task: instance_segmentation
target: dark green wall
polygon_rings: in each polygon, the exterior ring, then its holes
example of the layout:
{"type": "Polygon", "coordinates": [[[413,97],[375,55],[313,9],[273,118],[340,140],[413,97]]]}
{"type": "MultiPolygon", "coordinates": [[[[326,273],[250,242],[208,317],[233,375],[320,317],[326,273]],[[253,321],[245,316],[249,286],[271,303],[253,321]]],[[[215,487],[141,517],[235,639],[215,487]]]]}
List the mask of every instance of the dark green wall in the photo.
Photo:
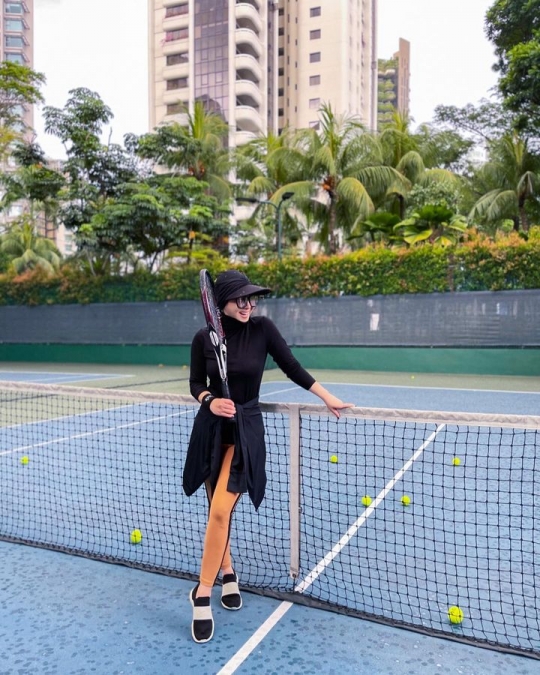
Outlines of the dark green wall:
{"type": "MultiPolygon", "coordinates": [[[[459,348],[339,347],[295,347],[292,351],[306,368],[315,369],[350,370],[370,370],[374,371],[504,375],[540,375],[540,349],[459,348]]],[[[190,346],[110,345],[12,344],[0,344],[0,361],[132,364],[160,364],[174,366],[188,365],[190,358],[190,346]]]]}

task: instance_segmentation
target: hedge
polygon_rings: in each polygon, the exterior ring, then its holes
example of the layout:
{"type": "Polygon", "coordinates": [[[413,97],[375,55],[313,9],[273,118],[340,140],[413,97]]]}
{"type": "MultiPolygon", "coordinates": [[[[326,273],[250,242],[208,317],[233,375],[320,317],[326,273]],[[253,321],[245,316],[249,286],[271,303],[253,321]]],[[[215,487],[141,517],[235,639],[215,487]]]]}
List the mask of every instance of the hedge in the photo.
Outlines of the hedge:
{"type": "MultiPolygon", "coordinates": [[[[253,282],[271,287],[276,297],[308,297],[418,293],[484,290],[491,291],[540,288],[540,230],[536,228],[527,241],[514,234],[495,241],[476,235],[457,247],[445,248],[433,245],[425,245],[407,249],[393,249],[377,246],[367,248],[345,255],[327,257],[322,256],[305,259],[287,258],[282,261],[234,266],[246,272],[253,282]]],[[[67,267],[53,277],[47,277],[37,271],[16,277],[0,276],[0,305],[64,304],[118,302],[167,301],[198,298],[198,266],[175,266],[156,274],[145,272],[113,277],[91,277],[67,267]]],[[[230,266],[225,260],[208,266],[214,275],[230,266]]]]}

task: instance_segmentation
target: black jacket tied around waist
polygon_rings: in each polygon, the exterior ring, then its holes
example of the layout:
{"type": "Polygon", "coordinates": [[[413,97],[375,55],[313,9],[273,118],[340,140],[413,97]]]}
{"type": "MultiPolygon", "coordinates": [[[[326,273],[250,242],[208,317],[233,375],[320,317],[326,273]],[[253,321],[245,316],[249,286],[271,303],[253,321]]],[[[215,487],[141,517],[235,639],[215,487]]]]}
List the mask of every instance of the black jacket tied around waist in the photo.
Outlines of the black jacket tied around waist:
{"type": "MultiPolygon", "coordinates": [[[[259,407],[259,400],[255,398],[242,405],[236,403],[236,422],[234,426],[234,453],[227,490],[233,493],[242,493],[247,491],[256,509],[260,506],[264,496],[266,481],[266,473],[265,468],[266,452],[263,417],[259,407]]],[[[192,495],[206,480],[214,491],[221,467],[222,453],[222,428],[225,418],[213,414],[209,409],[201,407],[196,415],[189,443],[183,477],[183,488],[187,496],[192,495]]]]}

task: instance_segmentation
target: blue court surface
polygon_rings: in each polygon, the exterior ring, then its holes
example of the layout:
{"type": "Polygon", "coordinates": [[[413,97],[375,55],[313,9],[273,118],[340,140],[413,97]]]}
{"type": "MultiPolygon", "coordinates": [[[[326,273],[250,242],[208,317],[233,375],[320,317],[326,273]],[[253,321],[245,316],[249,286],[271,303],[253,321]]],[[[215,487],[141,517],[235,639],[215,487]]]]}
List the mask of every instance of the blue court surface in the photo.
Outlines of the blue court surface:
{"type": "Polygon", "coordinates": [[[70,373],[38,371],[13,371],[0,369],[0,382],[5,381],[34,383],[51,384],[74,384],[78,382],[109,379],[123,377],[127,377],[123,375],[100,373],[70,373]]]}
{"type": "MultiPolygon", "coordinates": [[[[422,437],[430,441],[419,446],[418,436],[406,425],[362,427],[362,452],[359,452],[358,435],[349,440],[349,422],[330,422],[324,428],[313,418],[307,422],[307,434],[318,440],[313,448],[307,443],[301,462],[309,469],[302,508],[303,546],[305,559],[300,577],[306,579],[336,543],[336,533],[342,534],[359,518],[352,539],[340,549],[334,561],[306,586],[306,596],[330,602],[335,591],[325,581],[329,575],[354,608],[434,626],[466,583],[470,587],[470,566],[477,586],[466,621],[457,630],[474,638],[489,589],[491,602],[504,609],[512,603],[512,583],[526,590],[524,606],[517,607],[510,639],[527,637],[540,649],[540,634],[526,627],[537,625],[539,598],[532,563],[537,543],[527,536],[533,532],[534,492],[521,479],[534,471],[538,448],[527,431],[519,436],[520,472],[512,476],[512,448],[508,429],[489,435],[474,430],[474,454],[469,454],[459,428],[424,426],[422,437]],[[340,493],[373,495],[374,505],[364,511],[348,500],[332,506],[340,493]],[[515,535],[501,531],[500,513],[507,514],[516,523],[516,553],[504,543],[515,535]],[[421,591],[404,608],[399,598],[403,590],[417,586],[420,576],[408,557],[422,570],[421,591]],[[453,561],[439,554],[451,537],[459,553],[453,561]],[[459,470],[449,470],[447,461],[457,453],[465,460],[459,470]],[[392,483],[413,452],[416,457],[398,484],[392,483]],[[413,495],[413,504],[405,511],[398,499],[403,493],[413,495]],[[422,494],[423,474],[434,476],[432,489],[422,494]],[[496,474],[489,460],[495,450],[501,466],[496,474]],[[475,506],[474,522],[470,522],[468,498],[475,506]],[[328,462],[328,455],[339,453],[339,463],[328,462]],[[328,504],[329,515],[321,516],[321,504],[328,504]],[[348,576],[351,568],[359,568],[359,577],[348,576]],[[497,481],[497,504],[490,490],[497,481]]],[[[540,661],[463,644],[345,615],[244,593],[245,607],[239,612],[227,613],[219,605],[219,588],[214,603],[215,639],[207,645],[195,645],[190,634],[191,609],[187,596],[193,582],[39,548],[0,541],[0,673],[346,673],[394,674],[444,672],[467,675],[540,674],[540,661]]],[[[166,569],[186,548],[189,571],[196,574],[199,550],[189,548],[186,541],[193,523],[201,529],[204,517],[204,495],[185,498],[180,488],[182,463],[175,462],[177,449],[154,439],[164,438],[182,422],[188,429],[192,411],[138,406],[114,406],[97,414],[87,410],[0,427],[0,489],[5,503],[17,503],[17,530],[29,539],[46,543],[49,536],[66,548],[77,548],[81,540],[91,552],[118,556],[129,562],[150,554],[115,535],[126,529],[125,513],[146,532],[157,533],[171,548],[160,548],[157,535],[150,562],[166,569]],[[95,500],[95,522],[60,542],[63,516],[78,523],[87,502],[95,500]],[[122,460],[122,447],[130,448],[130,463],[145,477],[145,488],[122,460]],[[46,476],[52,477],[49,502],[34,501],[46,476]],[[21,468],[19,455],[30,454],[30,464],[21,468]],[[151,467],[145,457],[151,447],[155,455],[151,467]]],[[[361,385],[325,384],[336,395],[358,406],[536,415],[540,409],[540,393],[378,387],[361,385]]],[[[275,564],[262,550],[260,567],[286,590],[291,583],[279,549],[279,521],[272,521],[273,502],[256,518],[248,499],[242,500],[236,517],[247,525],[240,559],[252,557],[249,529],[269,530],[262,534],[276,540],[275,564]]],[[[263,385],[261,399],[266,402],[316,402],[319,400],[290,383],[275,382],[263,385]]],[[[280,466],[270,467],[269,493],[279,503],[289,486],[279,481],[280,466]]],[[[10,527],[7,510],[0,510],[0,526],[10,527]]],[[[249,573],[241,559],[236,566],[241,578],[249,573]]],[[[277,444],[277,432],[269,429],[270,445],[277,444]]]]}

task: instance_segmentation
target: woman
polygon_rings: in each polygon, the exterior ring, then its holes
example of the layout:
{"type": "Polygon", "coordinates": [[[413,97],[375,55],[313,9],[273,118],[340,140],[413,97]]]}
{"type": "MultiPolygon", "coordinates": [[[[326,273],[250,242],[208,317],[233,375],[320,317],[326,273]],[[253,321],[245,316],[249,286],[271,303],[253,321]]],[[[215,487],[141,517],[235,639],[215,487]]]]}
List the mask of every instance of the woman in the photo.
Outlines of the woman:
{"type": "Polygon", "coordinates": [[[251,284],[247,276],[236,270],[230,270],[219,275],[215,283],[216,302],[221,312],[223,328],[226,336],[228,372],[231,399],[223,398],[217,362],[207,329],[201,329],[193,338],[191,354],[190,391],[201,404],[193,426],[183,477],[184,490],[189,497],[204,483],[210,505],[199,582],[189,595],[193,609],[192,636],[197,643],[207,642],[213,637],[214,625],[210,603],[212,588],[220,570],[223,576],[221,603],[226,610],[239,610],[242,604],[237,577],[232,565],[229,540],[232,513],[242,493],[247,492],[257,510],[263,498],[266,482],[264,429],[262,415],[258,405],[259,390],[268,353],[292,381],[321,398],[331,412],[338,418],[340,409],[352,407],[329,393],[297,361],[276,327],[267,317],[252,317],[258,296],[269,294],[270,289],[251,284]]]}

